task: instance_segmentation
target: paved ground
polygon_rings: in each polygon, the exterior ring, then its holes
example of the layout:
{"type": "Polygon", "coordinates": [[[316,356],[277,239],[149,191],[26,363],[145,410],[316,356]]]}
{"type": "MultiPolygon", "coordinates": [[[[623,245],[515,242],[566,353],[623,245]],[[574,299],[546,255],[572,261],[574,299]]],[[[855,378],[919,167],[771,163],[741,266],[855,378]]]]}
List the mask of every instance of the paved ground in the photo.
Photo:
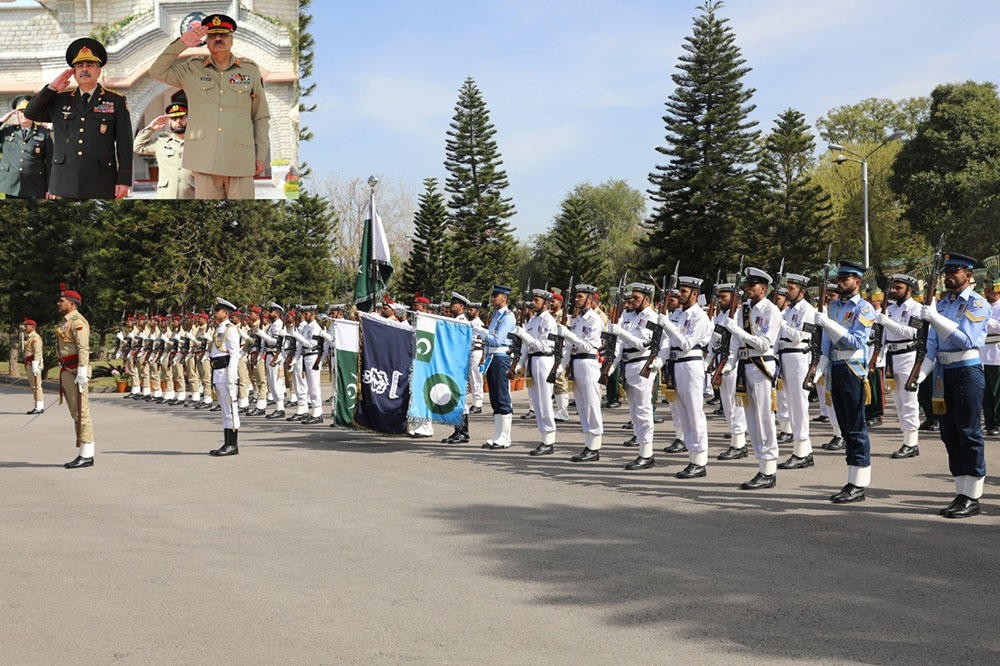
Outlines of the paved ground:
{"type": "MultiPolygon", "coordinates": [[[[536,431],[515,419],[515,447],[508,452],[396,439],[253,419],[241,432],[239,457],[213,460],[205,452],[222,442],[218,415],[123,401],[116,395],[96,395],[92,402],[99,447],[96,468],[66,472],[60,464],[73,457],[72,424],[61,405],[22,430],[30,399],[20,387],[0,386],[0,497],[4,518],[0,554],[0,659],[3,663],[296,662],[607,663],[691,662],[996,663],[1000,658],[1000,495],[996,479],[988,479],[984,517],[948,522],[935,513],[954,496],[941,443],[928,437],[915,460],[893,461],[887,456],[897,445],[890,427],[876,429],[873,485],[866,503],[836,508],[824,499],[846,481],[842,456],[823,452],[812,470],[780,473],[777,489],[749,494],[736,486],[755,472],[754,462],[712,463],[707,479],[684,483],[669,476],[685,464],[684,456],[659,455],[660,468],[628,474],[619,467],[635,455],[621,446],[625,409],[608,411],[606,447],[599,463],[581,467],[566,460],[583,442],[574,423],[562,429],[558,456],[528,459],[536,431]]],[[[710,419],[713,455],[724,448],[720,418],[710,419]]],[[[492,419],[475,417],[474,436],[485,438],[492,419]]],[[[988,442],[992,463],[1000,441],[988,442]]],[[[830,437],[823,426],[816,443],[830,437]]]]}

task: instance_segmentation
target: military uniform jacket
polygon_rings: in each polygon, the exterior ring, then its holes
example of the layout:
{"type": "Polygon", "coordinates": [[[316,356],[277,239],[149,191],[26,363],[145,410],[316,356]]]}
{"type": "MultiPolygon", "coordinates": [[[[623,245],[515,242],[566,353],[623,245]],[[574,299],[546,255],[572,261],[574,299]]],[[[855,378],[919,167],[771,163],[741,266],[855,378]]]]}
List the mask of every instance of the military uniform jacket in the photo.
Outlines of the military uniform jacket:
{"type": "Polygon", "coordinates": [[[939,314],[958,324],[958,329],[946,338],[942,340],[932,325],[928,333],[927,346],[927,356],[946,368],[962,367],[981,364],[979,351],[986,343],[988,318],[991,314],[991,308],[985,299],[969,286],[959,294],[948,292],[936,305],[936,309],[939,314]]]}
{"type": "Polygon", "coordinates": [[[34,125],[25,131],[18,125],[6,125],[0,131],[0,191],[10,196],[26,198],[44,198],[46,193],[53,152],[53,144],[50,131],[42,126],[34,125]]]}
{"type": "Polygon", "coordinates": [[[25,116],[35,121],[52,123],[54,135],[54,147],[48,192],[63,197],[80,199],[95,198],[114,199],[116,185],[131,185],[133,152],[131,123],[125,97],[105,89],[99,84],[92,92],[90,100],[85,106],[78,89],[58,93],[46,85],[38,94],[33,97],[24,111],[25,116]]]}
{"type": "Polygon", "coordinates": [[[202,56],[175,61],[187,47],[179,38],[167,46],[150,68],[150,75],[164,83],[184,89],[188,100],[188,127],[185,138],[183,166],[191,171],[224,176],[253,177],[255,169],[255,160],[267,161],[269,151],[269,111],[258,66],[249,59],[233,57],[228,67],[221,71],[215,68],[210,57],[202,56]]]}
{"type": "Polygon", "coordinates": [[[36,360],[41,364],[43,357],[43,346],[41,337],[36,331],[32,331],[26,338],[24,342],[23,357],[24,363],[29,365],[36,360]]]}
{"type": "Polygon", "coordinates": [[[669,335],[670,341],[669,360],[694,357],[704,357],[708,350],[714,328],[706,313],[698,304],[694,303],[687,308],[678,307],[670,314],[669,319],[677,327],[677,335],[669,335]]]}
{"type": "Polygon", "coordinates": [[[846,300],[834,299],[828,306],[827,317],[847,330],[847,334],[835,344],[825,330],[822,336],[822,354],[828,358],[831,364],[846,363],[858,378],[865,378],[868,372],[867,368],[870,358],[869,338],[876,314],[873,306],[862,298],[858,293],[846,300]]]}
{"type": "Polygon", "coordinates": [[[182,166],[185,141],[170,133],[155,134],[153,129],[146,127],[137,134],[134,143],[134,153],[146,156],[155,155],[159,169],[157,188],[157,199],[194,199],[194,175],[182,166]]]}
{"type": "Polygon", "coordinates": [[[991,312],[987,320],[987,334],[984,347],[979,351],[983,365],[1000,366],[1000,300],[998,300],[990,306],[991,312]]]}
{"type": "Polygon", "coordinates": [[[73,369],[78,366],[89,366],[89,342],[90,327],[88,322],[79,311],[74,310],[66,315],[58,327],[56,333],[56,353],[63,366],[69,369],[73,369]]]}

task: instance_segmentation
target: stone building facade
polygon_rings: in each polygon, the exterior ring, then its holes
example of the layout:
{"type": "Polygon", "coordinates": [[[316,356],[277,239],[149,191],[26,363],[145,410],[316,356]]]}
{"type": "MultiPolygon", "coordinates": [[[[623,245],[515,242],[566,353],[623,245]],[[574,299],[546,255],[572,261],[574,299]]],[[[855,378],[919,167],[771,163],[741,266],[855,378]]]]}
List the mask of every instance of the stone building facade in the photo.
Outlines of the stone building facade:
{"type": "MultiPolygon", "coordinates": [[[[234,36],[233,53],[257,62],[262,72],[270,111],[270,166],[264,177],[257,179],[258,196],[276,197],[289,165],[298,165],[298,109],[296,99],[298,77],[295,39],[298,23],[298,0],[40,0],[32,4],[21,1],[12,6],[0,2],[0,109],[9,109],[12,99],[19,94],[34,94],[66,68],[65,49],[74,38],[91,35],[106,44],[109,60],[103,70],[101,84],[127,97],[134,134],[162,112],[175,89],[149,77],[148,68],[169,42],[179,36],[182,25],[201,14],[222,13],[233,17],[239,26],[234,36]]],[[[155,190],[155,181],[150,185],[149,162],[137,156],[134,162],[135,194],[141,197],[145,189],[155,190]]],[[[187,51],[184,55],[208,54],[204,47],[187,51]]]]}

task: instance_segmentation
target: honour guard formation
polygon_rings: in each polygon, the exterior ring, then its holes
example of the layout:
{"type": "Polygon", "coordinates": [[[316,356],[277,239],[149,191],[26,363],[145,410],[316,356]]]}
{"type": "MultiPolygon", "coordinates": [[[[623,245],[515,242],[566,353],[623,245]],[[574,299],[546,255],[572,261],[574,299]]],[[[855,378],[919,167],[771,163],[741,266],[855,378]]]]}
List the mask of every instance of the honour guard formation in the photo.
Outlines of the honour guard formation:
{"type": "MultiPolygon", "coordinates": [[[[442,443],[469,444],[469,419],[478,416],[478,387],[488,392],[494,435],[472,445],[505,452],[524,442],[529,457],[562,456],[570,466],[599,462],[606,432],[601,395],[610,375],[620,369],[621,393],[610,398],[626,400],[632,437],[623,445],[639,449],[623,470],[646,474],[664,464],[654,456],[657,404],[668,403],[675,434],[664,453],[687,453],[687,466],[667,473],[686,484],[709,476],[708,418],[722,417],[729,447],[715,457],[736,462],[753,452],[757,471],[738,488],[761,493],[778,486],[780,473],[805,474],[818,464],[811,438],[811,402],[818,402],[836,435],[823,449],[844,452],[847,483],[828,497],[833,504],[861,503],[879,474],[873,467],[869,430],[876,422],[866,414],[875,386],[886,383],[898,423],[893,465],[920,455],[921,422],[919,393],[925,386],[931,398],[927,418],[937,422],[955,484],[955,498],[939,512],[949,519],[978,515],[986,477],[985,438],[999,436],[1000,278],[966,255],[940,251],[922,277],[902,272],[884,276],[888,302],[878,308],[861,294],[865,266],[845,259],[817,270],[776,274],[750,265],[714,287],[710,303],[702,294],[703,279],[676,273],[662,284],[620,281],[616,307],[605,313],[597,287],[572,279],[566,291],[528,288],[519,303],[511,286],[495,285],[487,306],[456,292],[441,305],[417,294],[411,308],[384,295],[378,314],[358,312],[354,306],[270,303],[240,307],[220,296],[207,311],[124,313],[110,356],[120,361],[131,387],[124,398],[150,404],[220,413],[224,438],[211,457],[238,455],[238,432],[258,418],[303,426],[357,427],[419,439],[434,436],[434,421],[454,426],[442,443]],[[514,431],[511,384],[526,381],[533,437],[514,431]],[[560,427],[566,427],[571,394],[585,447],[574,454],[559,447],[560,427]],[[810,291],[811,273],[817,276],[821,287],[810,291]]],[[[60,401],[66,403],[75,426],[78,455],[65,467],[74,469],[94,466],[96,441],[87,400],[93,350],[82,294],[62,286],[56,303],[62,319],[54,333],[60,401]]],[[[32,387],[32,419],[47,413],[41,386],[44,336],[26,316],[21,356],[32,387]]]]}

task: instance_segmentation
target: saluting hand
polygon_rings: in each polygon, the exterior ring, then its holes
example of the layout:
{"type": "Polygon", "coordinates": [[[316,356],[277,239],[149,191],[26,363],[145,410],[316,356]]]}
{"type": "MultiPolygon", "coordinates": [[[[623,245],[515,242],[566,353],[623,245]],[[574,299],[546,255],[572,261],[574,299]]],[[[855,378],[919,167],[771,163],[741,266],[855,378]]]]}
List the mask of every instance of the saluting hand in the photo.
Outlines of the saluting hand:
{"type": "Polygon", "coordinates": [[[57,92],[61,92],[67,88],[68,86],[74,70],[71,68],[65,70],[56,77],[48,86],[57,92]]]}
{"type": "Polygon", "coordinates": [[[188,47],[197,47],[207,34],[208,28],[202,25],[200,21],[196,21],[191,24],[189,29],[181,34],[180,40],[188,47]]]}
{"type": "Polygon", "coordinates": [[[169,116],[165,115],[161,115],[156,118],[150,123],[150,128],[154,130],[158,130],[162,129],[166,127],[169,121],[169,116]]]}

